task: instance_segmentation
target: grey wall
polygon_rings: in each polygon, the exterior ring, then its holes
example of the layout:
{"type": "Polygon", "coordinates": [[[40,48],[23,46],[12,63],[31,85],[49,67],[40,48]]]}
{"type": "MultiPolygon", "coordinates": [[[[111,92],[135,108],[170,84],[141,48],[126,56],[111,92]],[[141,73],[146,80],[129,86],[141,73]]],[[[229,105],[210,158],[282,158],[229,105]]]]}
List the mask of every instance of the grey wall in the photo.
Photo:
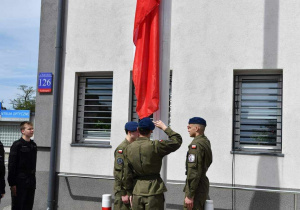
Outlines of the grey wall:
{"type": "MultiPolygon", "coordinates": [[[[294,195],[290,194],[283,194],[235,190],[215,188],[211,187],[210,190],[210,197],[214,203],[215,210],[235,209],[240,210],[290,210],[294,209],[294,195]]],[[[59,177],[58,196],[58,209],[98,209],[101,207],[102,197],[103,194],[113,194],[113,180],[78,178],[71,177],[73,178],[59,177]]],[[[165,193],[166,205],[167,210],[178,210],[183,208],[183,203],[184,195],[183,190],[184,184],[167,184],[168,191],[165,193]]],[[[298,210],[300,209],[298,204],[298,210]]]]}
{"type": "MultiPolygon", "coordinates": [[[[40,37],[39,51],[38,68],[38,73],[43,72],[50,72],[54,73],[55,67],[55,46],[56,36],[57,14],[57,0],[42,0],[41,7],[41,14],[40,37]]],[[[35,127],[35,140],[38,146],[50,147],[52,115],[53,105],[53,97],[52,93],[37,93],[36,98],[36,104],[35,127]]]]}
{"type": "MultiPolygon", "coordinates": [[[[38,210],[42,209],[46,209],[47,205],[49,171],[50,159],[51,133],[52,118],[53,102],[53,93],[37,93],[36,98],[35,127],[35,141],[37,144],[38,148],[37,167],[37,171],[36,175],[37,179],[37,187],[35,197],[34,209],[38,210]]],[[[55,76],[54,74],[55,68],[55,50],[56,34],[57,16],[58,12],[57,8],[58,2],[57,0],[42,0],[41,5],[41,14],[40,37],[39,50],[38,69],[38,73],[43,72],[53,72],[53,80],[55,76]]]]}
{"type": "Polygon", "coordinates": [[[75,178],[59,177],[58,196],[58,209],[101,209],[102,195],[105,194],[113,194],[113,181],[109,180],[86,179],[82,178],[75,178]]]}

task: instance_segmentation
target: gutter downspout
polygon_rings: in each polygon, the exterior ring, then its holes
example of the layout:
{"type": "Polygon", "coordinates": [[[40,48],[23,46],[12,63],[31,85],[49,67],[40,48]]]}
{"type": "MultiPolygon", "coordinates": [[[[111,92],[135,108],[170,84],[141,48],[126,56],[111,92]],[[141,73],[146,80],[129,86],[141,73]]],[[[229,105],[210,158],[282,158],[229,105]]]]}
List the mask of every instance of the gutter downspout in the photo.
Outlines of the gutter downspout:
{"type": "Polygon", "coordinates": [[[56,205],[55,197],[56,181],[56,170],[57,150],[58,128],[59,121],[58,114],[59,116],[60,94],[61,73],[62,71],[62,60],[63,38],[63,28],[64,12],[65,14],[64,7],[64,0],[58,0],[58,11],[57,22],[56,43],[56,47],[55,45],[56,50],[55,67],[53,90],[53,108],[52,121],[51,142],[50,161],[49,176],[48,191],[47,210],[51,210],[55,209],[56,205]]]}

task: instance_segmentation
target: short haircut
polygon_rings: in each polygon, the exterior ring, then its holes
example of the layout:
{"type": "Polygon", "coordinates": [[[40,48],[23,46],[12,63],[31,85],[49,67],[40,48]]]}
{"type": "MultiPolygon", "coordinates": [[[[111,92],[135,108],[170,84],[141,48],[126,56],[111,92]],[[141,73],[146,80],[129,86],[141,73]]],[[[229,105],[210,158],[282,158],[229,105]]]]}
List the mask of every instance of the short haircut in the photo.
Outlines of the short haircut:
{"type": "Polygon", "coordinates": [[[192,124],[190,125],[198,126],[201,131],[202,129],[203,133],[205,131],[205,127],[207,126],[200,124],[192,124]]]}
{"type": "Polygon", "coordinates": [[[125,128],[125,133],[128,134],[128,130],[126,129],[125,128]]]}
{"type": "Polygon", "coordinates": [[[25,129],[25,125],[28,125],[33,126],[33,123],[29,121],[24,121],[20,123],[20,130],[24,130],[25,129]]]}
{"type": "Polygon", "coordinates": [[[205,131],[205,127],[207,126],[200,124],[195,124],[198,125],[201,130],[205,131]]]}
{"type": "Polygon", "coordinates": [[[140,128],[138,128],[139,130],[140,135],[146,136],[150,134],[151,132],[151,130],[140,128]]]}

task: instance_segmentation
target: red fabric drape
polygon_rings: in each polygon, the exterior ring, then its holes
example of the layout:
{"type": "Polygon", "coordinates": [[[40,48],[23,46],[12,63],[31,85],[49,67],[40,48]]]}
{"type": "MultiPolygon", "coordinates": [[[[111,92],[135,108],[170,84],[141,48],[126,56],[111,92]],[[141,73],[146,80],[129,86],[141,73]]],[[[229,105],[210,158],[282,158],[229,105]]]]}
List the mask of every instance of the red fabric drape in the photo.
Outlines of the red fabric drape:
{"type": "Polygon", "coordinates": [[[159,106],[159,8],[160,0],[137,0],[134,28],[133,41],[136,46],[135,56],[134,60],[133,69],[133,80],[135,87],[135,92],[137,99],[137,105],[136,110],[140,119],[147,117],[153,113],[158,110],[159,106]]]}

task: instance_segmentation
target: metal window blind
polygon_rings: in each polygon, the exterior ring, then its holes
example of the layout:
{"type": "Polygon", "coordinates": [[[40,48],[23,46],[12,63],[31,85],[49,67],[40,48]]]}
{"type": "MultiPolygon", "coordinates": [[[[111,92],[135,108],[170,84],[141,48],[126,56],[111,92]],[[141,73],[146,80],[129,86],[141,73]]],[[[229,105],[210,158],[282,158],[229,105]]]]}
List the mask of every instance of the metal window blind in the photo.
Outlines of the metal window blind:
{"type": "Polygon", "coordinates": [[[113,84],[113,80],[112,76],[107,76],[103,77],[79,77],[79,83],[77,113],[77,129],[76,142],[85,142],[109,144],[110,140],[111,128],[112,97],[113,84]]]}
{"type": "Polygon", "coordinates": [[[282,75],[261,75],[251,76],[235,75],[234,92],[234,150],[272,150],[281,151],[282,137],[282,75]]]}

